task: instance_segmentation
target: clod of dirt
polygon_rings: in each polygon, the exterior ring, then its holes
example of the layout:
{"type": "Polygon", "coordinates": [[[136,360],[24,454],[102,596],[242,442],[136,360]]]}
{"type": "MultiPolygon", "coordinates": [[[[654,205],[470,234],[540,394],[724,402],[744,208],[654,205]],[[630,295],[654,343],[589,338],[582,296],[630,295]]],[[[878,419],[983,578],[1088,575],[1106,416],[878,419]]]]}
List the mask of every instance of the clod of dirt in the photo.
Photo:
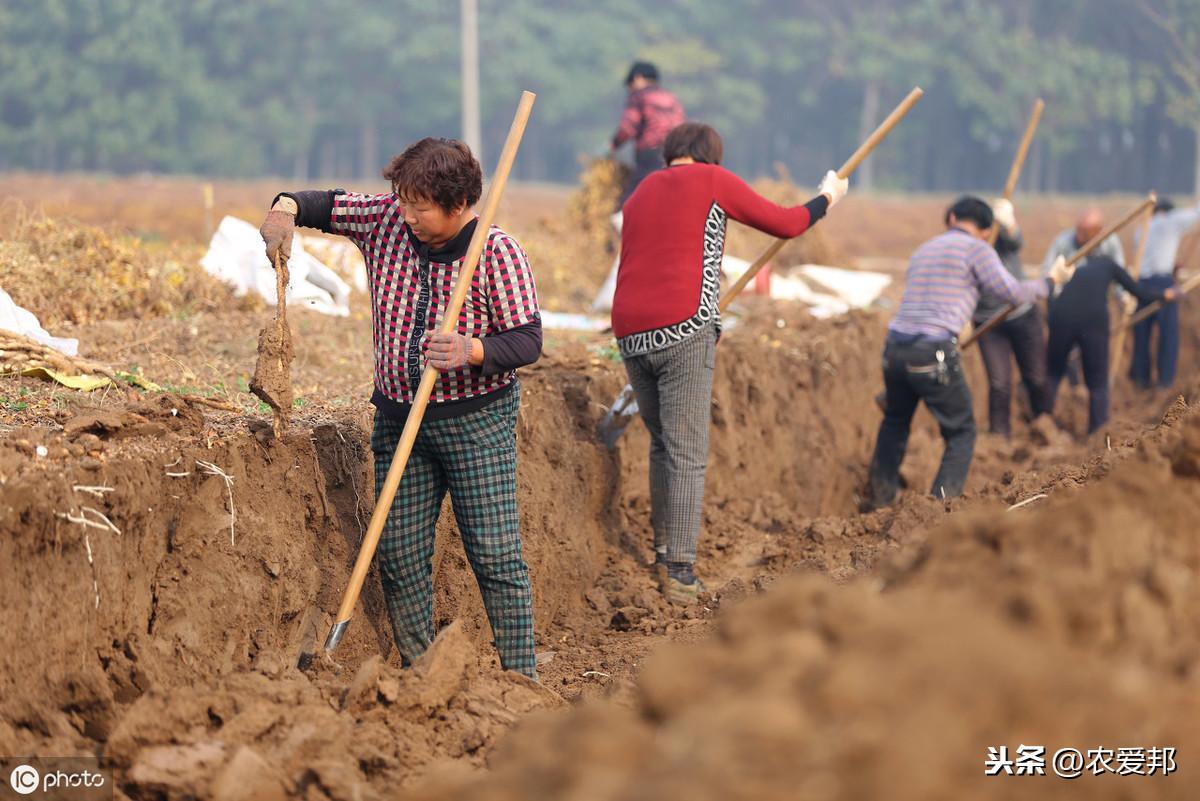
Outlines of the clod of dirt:
{"type": "Polygon", "coordinates": [[[78,415],[63,424],[63,434],[69,438],[75,438],[83,434],[107,437],[123,429],[130,421],[126,415],[118,412],[104,411],[89,411],[78,415]]]}
{"type": "Polygon", "coordinates": [[[468,667],[475,663],[475,651],[459,619],[441,631],[427,651],[415,662],[413,672],[418,679],[414,699],[424,709],[431,710],[444,705],[465,686],[468,667]]]}
{"type": "Polygon", "coordinates": [[[173,393],[163,393],[128,404],[124,410],[80,407],[74,416],[63,422],[63,435],[68,440],[74,440],[89,452],[100,448],[102,439],[119,439],[138,436],[159,436],[168,432],[197,433],[204,428],[205,420],[203,413],[187,398],[173,393]]]}
{"type": "Polygon", "coordinates": [[[258,357],[254,374],[250,383],[251,392],[273,408],[277,418],[286,419],[294,400],[294,395],[290,380],[290,365],[294,358],[294,350],[286,324],[273,323],[260,331],[258,346],[258,357]]]}
{"type": "Polygon", "coordinates": [[[632,606],[626,606],[616,611],[613,615],[610,622],[611,628],[617,631],[629,631],[649,616],[649,611],[643,608],[632,606]]]}
{"type": "Polygon", "coordinates": [[[254,750],[243,745],[217,776],[213,784],[212,795],[214,801],[282,801],[288,797],[288,788],[282,776],[254,750]]]}

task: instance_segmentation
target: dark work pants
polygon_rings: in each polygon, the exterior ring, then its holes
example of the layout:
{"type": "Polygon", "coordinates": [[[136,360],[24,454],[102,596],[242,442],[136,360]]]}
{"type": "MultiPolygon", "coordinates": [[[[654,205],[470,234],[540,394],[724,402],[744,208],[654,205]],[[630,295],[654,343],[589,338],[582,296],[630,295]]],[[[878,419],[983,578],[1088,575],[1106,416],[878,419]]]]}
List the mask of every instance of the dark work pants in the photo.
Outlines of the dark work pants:
{"type": "MultiPolygon", "coordinates": [[[[1151,366],[1151,340],[1153,328],[1158,327],[1157,357],[1157,385],[1161,388],[1169,388],[1174,384],[1180,347],[1180,323],[1178,302],[1164,305],[1160,310],[1134,327],[1133,356],[1130,373],[1131,379],[1141,388],[1148,388],[1152,385],[1151,366]]],[[[1174,276],[1151,276],[1140,280],[1139,284],[1159,294],[1174,284],[1174,276]]],[[[1139,309],[1146,307],[1147,303],[1139,303],[1139,309]]]]}
{"type": "Polygon", "coordinates": [[[899,470],[905,454],[912,419],[919,403],[923,400],[938,423],[946,446],[940,467],[930,492],[936,497],[954,497],[962,493],[972,458],[976,435],[970,391],[963,373],[957,349],[952,342],[900,344],[890,340],[885,348],[883,369],[886,392],[885,412],[880,427],[870,470],[871,500],[875,506],[887,505],[894,500],[899,488],[899,470]],[[936,353],[939,349],[944,353],[947,368],[944,383],[938,379],[936,353]]]}
{"type": "Polygon", "coordinates": [[[1071,349],[1077,345],[1081,354],[1083,377],[1089,393],[1089,418],[1088,433],[1094,432],[1107,422],[1109,414],[1109,392],[1108,369],[1109,345],[1109,325],[1106,313],[1103,318],[1085,323],[1069,324],[1050,319],[1047,352],[1047,368],[1048,376],[1046,408],[1047,412],[1053,412],[1059,385],[1068,369],[1067,364],[1071,349]]]}
{"type": "Polygon", "coordinates": [[[1045,412],[1046,384],[1046,359],[1045,340],[1040,312],[1034,307],[1018,318],[1007,320],[995,329],[984,334],[978,342],[988,378],[989,431],[1007,437],[1011,435],[1012,366],[1014,358],[1023,383],[1029,395],[1034,418],[1045,412]]]}

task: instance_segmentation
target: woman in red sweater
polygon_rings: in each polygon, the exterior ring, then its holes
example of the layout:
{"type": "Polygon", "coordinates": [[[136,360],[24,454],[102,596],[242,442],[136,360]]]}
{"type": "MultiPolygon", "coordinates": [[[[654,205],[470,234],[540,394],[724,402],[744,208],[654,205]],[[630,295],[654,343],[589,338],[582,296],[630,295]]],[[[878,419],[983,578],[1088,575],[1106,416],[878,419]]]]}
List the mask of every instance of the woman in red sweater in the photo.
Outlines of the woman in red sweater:
{"type": "Polygon", "coordinates": [[[714,128],[698,123],[685,123],[673,129],[664,142],[664,159],[669,167],[649,175],[625,203],[620,262],[612,313],[613,329],[650,438],[650,487],[656,570],[668,599],[683,603],[692,602],[704,588],[694,571],[708,453],[711,397],[716,342],[720,332],[719,293],[726,224],[729,218],[779,238],[793,238],[803,233],[846,193],[849,183],[830,170],[822,181],[818,195],[807,203],[785,209],[760,196],[737,176],[719,166],[724,146],[714,128]]]}

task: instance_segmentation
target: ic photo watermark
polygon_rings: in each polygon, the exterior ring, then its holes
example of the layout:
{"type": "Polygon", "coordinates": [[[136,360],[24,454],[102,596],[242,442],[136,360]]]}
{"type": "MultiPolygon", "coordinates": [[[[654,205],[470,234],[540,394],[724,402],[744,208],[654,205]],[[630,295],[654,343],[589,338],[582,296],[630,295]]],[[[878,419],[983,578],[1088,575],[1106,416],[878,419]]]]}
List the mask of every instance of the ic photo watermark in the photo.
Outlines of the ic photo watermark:
{"type": "Polygon", "coordinates": [[[99,759],[92,757],[0,757],[0,801],[11,799],[32,799],[36,801],[112,801],[114,794],[111,771],[100,766],[99,759]]]}

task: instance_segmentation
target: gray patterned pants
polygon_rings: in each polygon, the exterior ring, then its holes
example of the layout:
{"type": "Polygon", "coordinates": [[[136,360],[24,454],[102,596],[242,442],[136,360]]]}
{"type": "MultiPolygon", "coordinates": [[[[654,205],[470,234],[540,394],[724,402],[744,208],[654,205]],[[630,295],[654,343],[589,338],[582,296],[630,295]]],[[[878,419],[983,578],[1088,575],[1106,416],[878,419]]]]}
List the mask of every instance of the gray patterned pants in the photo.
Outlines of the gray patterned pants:
{"type": "Polygon", "coordinates": [[[625,365],[630,383],[634,389],[641,415],[650,434],[650,490],[655,550],[666,555],[667,561],[694,563],[702,515],[705,475],[708,456],[713,374],[715,362],[716,331],[710,327],[681,342],[661,351],[625,358],[625,365]]]}

